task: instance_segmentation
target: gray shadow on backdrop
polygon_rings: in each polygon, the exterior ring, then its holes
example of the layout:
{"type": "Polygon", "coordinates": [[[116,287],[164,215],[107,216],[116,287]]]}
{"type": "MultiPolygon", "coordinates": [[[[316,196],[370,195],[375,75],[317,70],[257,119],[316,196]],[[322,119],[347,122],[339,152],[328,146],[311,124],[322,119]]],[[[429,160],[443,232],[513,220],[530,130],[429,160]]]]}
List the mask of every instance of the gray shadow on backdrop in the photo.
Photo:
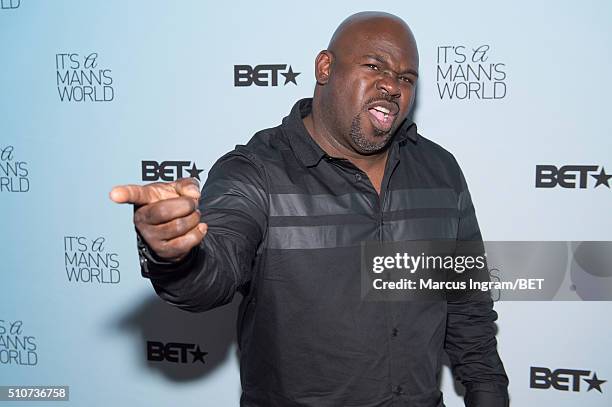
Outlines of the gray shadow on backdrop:
{"type": "Polygon", "coordinates": [[[142,362],[143,369],[158,371],[168,380],[176,382],[185,382],[198,380],[206,377],[226,362],[230,356],[232,348],[236,345],[236,318],[240,302],[242,297],[237,294],[232,303],[203,313],[190,313],[169,305],[153,294],[122,316],[116,323],[116,328],[133,336],[138,348],[142,353],[136,357],[142,362]],[[194,358],[190,351],[195,348],[182,350],[175,347],[174,356],[179,362],[148,360],[148,341],[160,342],[164,344],[173,343],[181,343],[199,346],[201,351],[208,353],[203,357],[204,363],[194,358]]]}

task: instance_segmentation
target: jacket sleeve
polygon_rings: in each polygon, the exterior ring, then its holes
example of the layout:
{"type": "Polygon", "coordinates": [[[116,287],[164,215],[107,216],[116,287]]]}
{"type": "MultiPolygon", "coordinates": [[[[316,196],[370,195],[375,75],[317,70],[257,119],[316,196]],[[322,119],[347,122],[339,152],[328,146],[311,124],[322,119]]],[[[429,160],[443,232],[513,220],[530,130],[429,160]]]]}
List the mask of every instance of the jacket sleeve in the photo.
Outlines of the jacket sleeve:
{"type": "MultiPolygon", "coordinates": [[[[507,407],[509,403],[507,387],[508,379],[502,362],[497,352],[496,327],[494,322],[497,318],[489,292],[476,291],[477,298],[464,299],[456,301],[449,301],[447,305],[447,322],[445,344],[445,349],[450,359],[454,375],[466,388],[465,403],[466,407],[507,407]]],[[[458,206],[459,212],[458,241],[482,241],[481,235],[470,195],[463,175],[459,169],[461,187],[459,195],[458,206]]]]}
{"type": "Polygon", "coordinates": [[[200,244],[193,249],[185,259],[178,263],[161,262],[150,250],[140,237],[138,242],[142,275],[150,279],[155,290],[160,297],[170,304],[192,312],[201,312],[230,302],[237,290],[247,290],[252,277],[252,266],[259,246],[263,238],[267,225],[268,201],[263,170],[253,162],[252,158],[236,150],[218,160],[209,172],[207,180],[203,187],[199,203],[202,221],[208,224],[208,232],[200,244]]]}

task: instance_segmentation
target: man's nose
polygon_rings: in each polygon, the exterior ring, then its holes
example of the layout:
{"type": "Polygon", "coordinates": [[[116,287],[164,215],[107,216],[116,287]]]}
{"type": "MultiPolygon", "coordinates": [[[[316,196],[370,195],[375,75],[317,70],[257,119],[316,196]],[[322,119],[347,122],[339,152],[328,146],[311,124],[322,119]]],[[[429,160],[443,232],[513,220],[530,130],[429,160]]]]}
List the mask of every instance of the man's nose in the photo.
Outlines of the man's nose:
{"type": "Polygon", "coordinates": [[[401,92],[398,80],[392,73],[385,72],[379,79],[376,84],[377,89],[382,91],[392,97],[397,98],[401,96],[401,92]]]}

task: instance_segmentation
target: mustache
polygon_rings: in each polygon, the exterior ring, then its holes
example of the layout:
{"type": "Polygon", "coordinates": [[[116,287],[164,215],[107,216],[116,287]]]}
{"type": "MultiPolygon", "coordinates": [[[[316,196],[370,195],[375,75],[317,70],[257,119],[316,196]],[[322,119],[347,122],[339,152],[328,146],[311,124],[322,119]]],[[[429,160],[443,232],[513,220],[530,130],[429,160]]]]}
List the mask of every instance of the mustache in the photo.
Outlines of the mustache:
{"type": "Polygon", "coordinates": [[[384,94],[378,97],[373,97],[367,100],[364,104],[364,108],[367,106],[371,105],[373,103],[382,101],[394,104],[397,108],[399,112],[399,104],[398,106],[397,102],[394,97],[390,96],[385,96],[384,94]]]}

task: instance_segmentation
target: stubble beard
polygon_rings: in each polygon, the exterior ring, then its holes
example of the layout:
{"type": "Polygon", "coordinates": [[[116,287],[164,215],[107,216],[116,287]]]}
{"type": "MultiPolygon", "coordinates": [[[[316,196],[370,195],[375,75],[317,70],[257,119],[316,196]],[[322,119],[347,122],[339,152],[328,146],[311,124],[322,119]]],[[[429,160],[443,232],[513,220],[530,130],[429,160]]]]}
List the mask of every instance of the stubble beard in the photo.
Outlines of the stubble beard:
{"type": "Polygon", "coordinates": [[[350,137],[354,144],[358,149],[359,152],[363,154],[372,154],[380,151],[386,146],[391,136],[392,132],[385,132],[375,128],[374,131],[374,135],[375,141],[369,140],[363,133],[361,126],[361,117],[359,113],[352,120],[350,132],[350,137]]]}

